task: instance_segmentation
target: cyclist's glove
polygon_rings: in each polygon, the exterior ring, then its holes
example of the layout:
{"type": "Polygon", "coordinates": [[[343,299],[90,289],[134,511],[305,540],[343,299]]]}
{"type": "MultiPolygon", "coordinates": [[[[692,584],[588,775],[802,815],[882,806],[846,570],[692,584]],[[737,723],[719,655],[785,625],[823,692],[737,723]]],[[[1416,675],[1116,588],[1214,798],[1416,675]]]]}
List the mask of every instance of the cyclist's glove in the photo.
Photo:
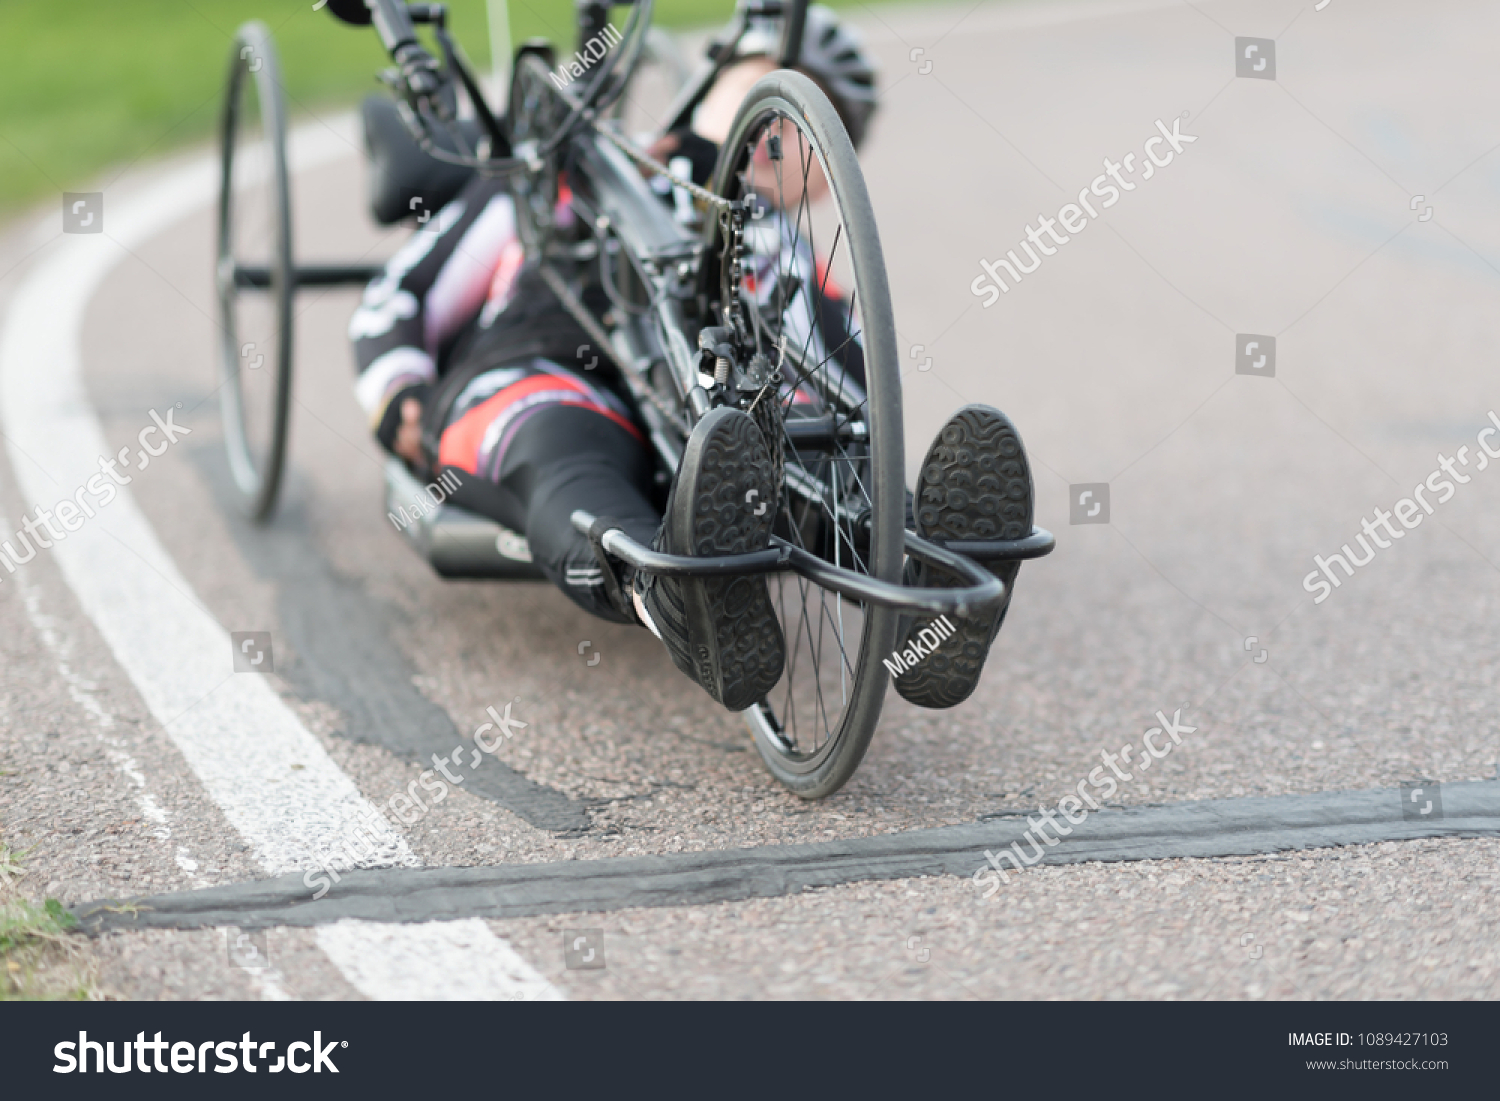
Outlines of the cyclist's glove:
{"type": "Polygon", "coordinates": [[[418,383],[403,387],[391,396],[385,407],[376,430],[376,436],[379,442],[387,452],[394,454],[394,447],[398,433],[402,423],[402,407],[408,398],[416,398],[426,409],[432,388],[429,383],[418,383]]]}
{"type": "Polygon", "coordinates": [[[670,155],[674,157],[685,156],[692,162],[692,181],[704,187],[710,182],[717,159],[719,148],[718,144],[708,140],[687,127],[683,127],[671,132],[671,136],[677,138],[677,149],[670,155]]]}

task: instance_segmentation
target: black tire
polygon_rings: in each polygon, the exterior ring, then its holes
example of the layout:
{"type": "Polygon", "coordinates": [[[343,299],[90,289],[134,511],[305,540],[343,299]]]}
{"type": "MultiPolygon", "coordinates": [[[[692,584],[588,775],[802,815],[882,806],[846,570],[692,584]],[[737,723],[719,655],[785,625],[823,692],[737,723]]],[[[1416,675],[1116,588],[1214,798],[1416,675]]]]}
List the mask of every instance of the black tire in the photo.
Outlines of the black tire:
{"type": "MultiPolygon", "coordinates": [[[[713,190],[730,200],[771,193],[770,218],[745,231],[745,266],[734,268],[725,255],[726,219],[710,219],[702,292],[721,307],[737,299],[753,318],[753,344],[792,375],[795,384],[769,388],[779,396],[756,406],[757,415],[784,467],[776,532],[840,565],[895,584],[902,574],[905,502],[900,364],[884,262],[872,205],[850,140],[828,98],[804,75],[780,69],[759,81],[742,104],[720,153],[713,190]],[[852,351],[846,339],[814,368],[810,359],[825,350],[810,337],[790,358],[780,350],[801,309],[808,317],[836,306],[842,323],[863,348],[864,391],[831,355],[852,351]],[[797,402],[834,413],[859,427],[848,438],[797,449],[785,425],[798,417],[797,402]],[[814,161],[825,178],[836,226],[826,259],[818,257],[813,204],[803,193],[814,161]],[[795,201],[788,185],[787,164],[806,166],[795,201]],[[835,271],[852,283],[842,300],[827,287],[835,271]],[[796,269],[817,273],[810,281],[792,271],[800,246],[813,258],[796,269]],[[786,270],[765,268],[761,256],[787,255],[786,270]],[[761,156],[776,175],[762,179],[761,156]],[[751,306],[768,287],[766,304],[751,306]]],[[[879,719],[889,676],[883,662],[893,648],[899,618],[895,611],[858,605],[788,573],[770,579],[787,642],[787,667],[776,688],[746,713],[765,766],[787,788],[806,799],[822,798],[840,789],[861,763],[879,719]],[[825,661],[829,642],[837,652],[837,661],[825,661]]]]}
{"type": "Polygon", "coordinates": [[[290,405],[294,272],[292,260],[291,217],[286,151],[284,94],[279,63],[269,31],[259,21],[243,25],[235,36],[221,125],[221,177],[215,274],[220,310],[219,399],[230,469],[245,513],[256,522],[266,520],[274,509],[283,475],[290,405]]]}

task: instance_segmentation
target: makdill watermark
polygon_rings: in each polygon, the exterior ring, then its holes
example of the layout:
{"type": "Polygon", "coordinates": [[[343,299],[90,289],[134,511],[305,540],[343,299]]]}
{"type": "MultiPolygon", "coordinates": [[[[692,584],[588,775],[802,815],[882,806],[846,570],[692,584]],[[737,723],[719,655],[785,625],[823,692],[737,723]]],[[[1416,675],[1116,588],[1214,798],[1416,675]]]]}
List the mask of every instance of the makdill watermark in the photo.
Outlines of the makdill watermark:
{"type": "Polygon", "coordinates": [[[882,663],[892,676],[898,676],[911,670],[945,641],[954,634],[956,629],[945,615],[909,638],[906,648],[893,651],[890,658],[882,659],[882,663]]]}
{"type": "Polygon", "coordinates": [[[599,33],[585,43],[581,50],[575,52],[573,60],[565,60],[559,65],[556,73],[550,73],[549,77],[557,88],[561,89],[580,77],[596,63],[604,58],[609,50],[618,44],[623,37],[611,22],[599,33]]]}
{"type": "Polygon", "coordinates": [[[452,468],[448,468],[433,482],[424,487],[422,491],[424,496],[413,497],[410,501],[413,510],[409,515],[404,506],[398,506],[395,512],[388,512],[387,517],[400,532],[416,521],[429,515],[460,487],[461,482],[457,474],[452,468]]]}

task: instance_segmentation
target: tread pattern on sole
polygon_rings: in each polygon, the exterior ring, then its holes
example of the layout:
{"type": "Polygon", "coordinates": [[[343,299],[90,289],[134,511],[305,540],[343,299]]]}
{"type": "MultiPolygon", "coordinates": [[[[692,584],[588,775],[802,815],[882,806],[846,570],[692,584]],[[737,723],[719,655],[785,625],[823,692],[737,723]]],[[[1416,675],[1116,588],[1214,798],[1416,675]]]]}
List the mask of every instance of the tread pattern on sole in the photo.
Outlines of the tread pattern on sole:
{"type": "MultiPolygon", "coordinates": [[[[973,405],[961,409],[945,424],[924,460],[915,502],[917,532],[921,537],[958,540],[1019,539],[1031,532],[1034,510],[1032,477],[1019,434],[1004,413],[987,406],[973,405]]],[[[950,619],[957,631],[918,664],[895,677],[897,693],[916,706],[935,709],[952,708],[974,692],[992,644],[1004,620],[1020,563],[1004,563],[991,570],[1006,583],[1007,595],[1001,606],[989,615],[950,619]]],[[[963,584],[947,571],[908,561],[907,583],[930,588],[963,584]]],[[[903,621],[897,648],[904,649],[909,639],[934,623],[930,617],[903,621]]]]}
{"type": "MultiPolygon", "coordinates": [[[[771,691],[782,673],[786,648],[764,574],[738,577],[686,578],[650,578],[644,599],[675,664],[732,712],[742,710],[771,691]]],[[[769,546],[777,496],[772,457],[754,420],[741,412],[710,413],[701,438],[691,441],[670,497],[658,545],[667,553],[706,556],[752,552],[769,546]]]]}

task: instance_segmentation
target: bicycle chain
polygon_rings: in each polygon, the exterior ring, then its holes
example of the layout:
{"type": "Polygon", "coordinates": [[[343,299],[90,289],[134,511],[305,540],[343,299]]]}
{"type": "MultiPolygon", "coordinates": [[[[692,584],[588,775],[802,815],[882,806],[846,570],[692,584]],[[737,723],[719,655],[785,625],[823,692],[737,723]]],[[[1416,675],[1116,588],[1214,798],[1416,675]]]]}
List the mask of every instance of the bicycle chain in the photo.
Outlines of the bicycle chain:
{"type": "MultiPolygon", "coordinates": [[[[594,131],[639,165],[670,181],[727,218],[728,255],[730,264],[730,286],[738,286],[742,274],[740,263],[744,248],[743,243],[745,202],[726,199],[688,179],[683,179],[633,143],[609,129],[591,108],[581,114],[594,131]]],[[[750,411],[771,447],[779,485],[784,452],[779,411],[775,402],[761,404],[758,396],[750,411]]],[[[681,425],[681,413],[659,396],[649,379],[642,378],[644,395],[670,423],[681,425]]],[[[552,89],[562,98],[568,99],[560,90],[552,89]]]]}
{"type": "Polygon", "coordinates": [[[643,383],[643,394],[668,421],[672,425],[688,434],[681,408],[673,406],[660,396],[650,378],[631,366],[631,369],[643,383]]]}
{"type": "Polygon", "coordinates": [[[669,169],[627,140],[606,127],[590,112],[585,116],[595,131],[640,165],[649,169],[658,175],[666,177],[672,181],[674,186],[682,187],[696,198],[717,209],[731,210],[741,205],[722,197],[688,179],[684,179],[673,174],[669,169]]]}
{"type": "MultiPolygon", "coordinates": [[[[595,130],[633,160],[685,189],[720,214],[724,224],[731,287],[739,287],[742,271],[745,202],[725,199],[690,181],[685,181],[635,146],[602,126],[595,118],[587,119],[595,130]]],[[[767,392],[775,392],[782,377],[778,362],[768,385],[758,392],[748,411],[768,447],[772,464],[772,484],[778,487],[778,495],[784,495],[785,442],[782,412],[778,401],[761,401],[767,392]]],[[[727,311],[724,320],[742,333],[745,327],[741,310],[735,308],[733,320],[727,311]]],[[[648,392],[652,401],[660,407],[660,400],[652,387],[648,392]]],[[[786,355],[783,340],[781,359],[786,355]]],[[[776,508],[783,507],[779,500],[776,508]]]]}
{"type": "MultiPolygon", "coordinates": [[[[729,287],[739,287],[742,275],[741,260],[744,253],[744,236],[745,202],[726,199],[694,183],[682,179],[633,144],[606,128],[590,114],[586,119],[597,133],[613,144],[634,161],[671,180],[674,186],[682,186],[719,213],[726,238],[726,252],[729,264],[729,287]]],[[[761,404],[762,391],[751,406],[750,411],[773,450],[773,464],[777,473],[776,483],[780,484],[783,459],[783,444],[779,412],[775,402],[761,404]]],[[[735,309],[733,318],[727,316],[723,319],[743,337],[746,326],[740,309],[735,309]]],[[[653,389],[652,400],[659,403],[653,389]]]]}

